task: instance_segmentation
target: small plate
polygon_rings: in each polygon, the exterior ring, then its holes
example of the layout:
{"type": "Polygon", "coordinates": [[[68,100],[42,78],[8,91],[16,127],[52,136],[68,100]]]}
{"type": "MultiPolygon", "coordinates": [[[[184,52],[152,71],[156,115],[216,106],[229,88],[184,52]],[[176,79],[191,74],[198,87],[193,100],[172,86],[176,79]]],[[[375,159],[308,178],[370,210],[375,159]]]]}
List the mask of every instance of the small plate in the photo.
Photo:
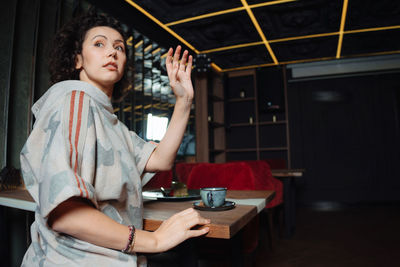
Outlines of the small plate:
{"type": "MultiPolygon", "coordinates": [[[[182,201],[198,199],[200,198],[200,190],[198,189],[188,189],[188,195],[186,196],[164,196],[160,189],[156,189],[152,190],[144,191],[142,193],[143,199],[155,200],[166,201],[182,201]]],[[[172,190],[170,188],[166,188],[167,193],[168,193],[172,190]]]]}
{"type": "Polygon", "coordinates": [[[195,201],[193,204],[194,208],[199,210],[206,211],[220,211],[233,209],[235,206],[235,202],[229,201],[225,201],[224,205],[223,205],[219,207],[207,207],[201,202],[203,201],[195,201]]]}

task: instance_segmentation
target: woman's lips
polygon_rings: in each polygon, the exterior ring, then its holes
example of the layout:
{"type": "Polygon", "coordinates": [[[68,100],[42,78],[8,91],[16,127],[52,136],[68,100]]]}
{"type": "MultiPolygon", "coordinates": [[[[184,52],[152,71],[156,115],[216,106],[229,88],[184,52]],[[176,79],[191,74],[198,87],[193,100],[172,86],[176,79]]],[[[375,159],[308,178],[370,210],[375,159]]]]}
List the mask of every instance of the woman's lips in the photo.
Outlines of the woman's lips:
{"type": "Polygon", "coordinates": [[[118,70],[118,66],[114,63],[108,63],[103,66],[104,67],[109,70],[114,71],[118,70]]]}

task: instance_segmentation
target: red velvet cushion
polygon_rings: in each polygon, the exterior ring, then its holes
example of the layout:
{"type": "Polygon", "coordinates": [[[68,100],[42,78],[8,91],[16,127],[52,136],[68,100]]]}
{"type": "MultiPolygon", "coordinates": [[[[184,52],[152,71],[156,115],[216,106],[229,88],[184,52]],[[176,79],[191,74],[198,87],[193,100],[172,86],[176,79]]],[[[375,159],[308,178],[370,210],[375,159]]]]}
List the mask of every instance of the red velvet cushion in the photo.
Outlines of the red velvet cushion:
{"type": "Polygon", "coordinates": [[[193,168],[194,167],[200,163],[190,163],[180,162],[175,164],[175,171],[177,176],[180,182],[187,183],[188,178],[193,168]]]}
{"type": "Polygon", "coordinates": [[[255,189],[264,190],[274,190],[275,194],[274,198],[268,203],[266,207],[270,208],[274,207],[283,203],[283,183],[279,180],[272,176],[270,167],[267,162],[262,160],[256,161],[245,161],[251,168],[255,176],[256,182],[257,180],[255,189]]]}
{"type": "Polygon", "coordinates": [[[232,162],[228,163],[219,164],[211,163],[200,163],[191,170],[187,183],[188,188],[196,189],[204,187],[225,187],[229,189],[236,190],[250,190],[254,189],[254,181],[252,171],[250,167],[246,163],[242,162],[232,162]]]}

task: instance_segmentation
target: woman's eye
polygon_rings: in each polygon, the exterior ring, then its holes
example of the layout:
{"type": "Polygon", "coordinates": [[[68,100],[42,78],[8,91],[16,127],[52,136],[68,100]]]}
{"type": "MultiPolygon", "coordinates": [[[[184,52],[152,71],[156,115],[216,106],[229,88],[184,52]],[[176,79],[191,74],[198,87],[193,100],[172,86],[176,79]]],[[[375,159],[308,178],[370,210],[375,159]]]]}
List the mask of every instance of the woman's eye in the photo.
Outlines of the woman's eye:
{"type": "Polygon", "coordinates": [[[122,52],[124,51],[124,48],[122,46],[118,46],[114,49],[116,49],[122,52]]]}
{"type": "Polygon", "coordinates": [[[99,47],[103,47],[104,46],[103,43],[99,42],[98,42],[94,44],[94,46],[99,47]]]}

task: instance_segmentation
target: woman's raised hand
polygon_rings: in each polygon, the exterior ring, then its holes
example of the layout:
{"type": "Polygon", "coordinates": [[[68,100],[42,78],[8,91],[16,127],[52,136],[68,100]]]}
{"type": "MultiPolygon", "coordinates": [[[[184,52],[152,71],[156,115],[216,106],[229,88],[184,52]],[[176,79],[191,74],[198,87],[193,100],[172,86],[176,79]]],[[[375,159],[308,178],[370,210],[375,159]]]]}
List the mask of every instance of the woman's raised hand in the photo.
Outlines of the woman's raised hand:
{"type": "Polygon", "coordinates": [[[171,87],[178,101],[179,97],[180,98],[192,101],[194,93],[191,78],[192,60],[193,60],[192,56],[188,56],[188,51],[186,50],[184,51],[181,59],[179,60],[180,55],[181,51],[181,46],[177,46],[175,53],[172,48],[169,49],[166,60],[166,67],[171,87]]]}
{"type": "Polygon", "coordinates": [[[190,238],[200,236],[205,234],[209,232],[209,227],[204,227],[198,230],[192,230],[193,227],[197,225],[202,225],[209,224],[211,220],[201,217],[199,213],[192,208],[189,208],[172,216],[167,220],[162,223],[161,225],[154,233],[157,239],[157,246],[160,251],[165,251],[170,249],[190,238]]]}

